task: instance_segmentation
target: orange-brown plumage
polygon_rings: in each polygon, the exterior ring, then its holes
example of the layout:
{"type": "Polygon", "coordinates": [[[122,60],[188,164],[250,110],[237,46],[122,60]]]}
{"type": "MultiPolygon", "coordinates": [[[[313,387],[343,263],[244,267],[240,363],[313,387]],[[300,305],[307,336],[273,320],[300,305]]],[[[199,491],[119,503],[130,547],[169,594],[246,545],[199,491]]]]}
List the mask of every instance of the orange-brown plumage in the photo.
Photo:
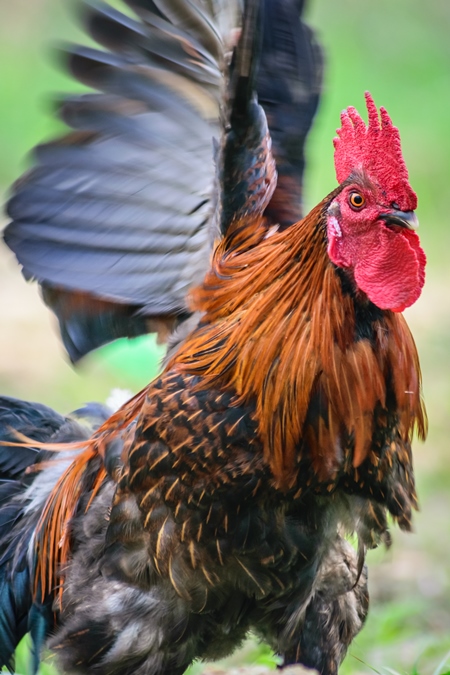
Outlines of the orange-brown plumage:
{"type": "Polygon", "coordinates": [[[356,341],[354,299],[343,291],[341,281],[326,252],[324,212],[333,197],[333,192],[300,222],[281,232],[267,232],[264,221],[250,224],[245,221],[216,247],[211,268],[202,286],[193,293],[192,306],[204,314],[201,327],[194,331],[168,365],[168,369],[178,369],[202,377],[202,386],[226,387],[237,393],[239,401],[248,402],[256,399],[256,415],[266,457],[279,487],[290,488],[296,479],[294,469],[304,433],[309,434],[313,465],[320,481],[333,481],[341,463],[335,450],[342,425],[356,437],[351,463],[357,468],[369,454],[373,428],[372,417],[376,405],[386,406],[386,374],[391,373],[401,419],[401,438],[410,440],[415,426],[422,438],[425,433],[425,418],[420,391],[420,369],[414,341],[402,316],[389,311],[377,327],[376,342],[356,341]],[[304,426],[312,394],[319,390],[328,403],[329,422],[328,430],[319,430],[318,435],[304,426]]]}
{"type": "MultiPolygon", "coordinates": [[[[70,558],[70,523],[78,509],[81,497],[88,489],[90,497],[85,509],[87,510],[100,489],[107,475],[104,464],[108,443],[113,441],[133,420],[139,412],[147,389],[144,389],[131,399],[109,418],[88,441],[45,444],[34,441],[27,443],[31,446],[46,448],[56,453],[64,451],[78,451],[72,462],[58,480],[41,514],[38,526],[39,536],[36,541],[37,560],[34,583],[34,596],[38,594],[43,598],[53,592],[58,593],[61,603],[64,584],[60,577],[70,558]],[[91,462],[97,460],[98,469],[85,480],[91,462]]],[[[41,470],[46,469],[46,463],[41,463],[36,469],[41,470]]]]}

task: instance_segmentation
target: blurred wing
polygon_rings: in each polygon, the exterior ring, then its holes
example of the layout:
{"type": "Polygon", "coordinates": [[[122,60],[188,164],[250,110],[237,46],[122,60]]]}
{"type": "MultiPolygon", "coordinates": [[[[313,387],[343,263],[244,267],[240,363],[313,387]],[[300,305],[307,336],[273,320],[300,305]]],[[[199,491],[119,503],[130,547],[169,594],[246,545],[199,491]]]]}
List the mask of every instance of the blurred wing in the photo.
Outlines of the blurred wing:
{"type": "Polygon", "coordinates": [[[64,138],[37,148],[37,166],[18,182],[7,209],[12,221],[6,229],[5,240],[17,257],[27,278],[37,279],[43,287],[45,301],[57,314],[66,348],[74,361],[107,341],[125,335],[132,336],[173,324],[173,317],[186,312],[185,297],[191,285],[201,280],[208,263],[212,237],[207,226],[211,214],[214,173],[212,137],[217,136],[223,50],[222,35],[228,34],[234,24],[235,4],[229,1],[129,0],[128,4],[140,18],[135,20],[101,3],[83,5],[83,21],[95,40],[110,51],[76,47],[68,52],[68,68],[78,80],[101,92],[70,97],[60,105],[61,118],[75,130],[64,138]],[[148,325],[147,317],[156,319],[148,325]]]}
{"type": "MultiPolygon", "coordinates": [[[[219,110],[223,85],[221,71],[225,44],[236,24],[237,0],[126,0],[136,15],[135,20],[102,3],[83,3],[83,21],[88,31],[107,51],[78,47],[67,52],[68,67],[75,78],[99,92],[67,98],[60,106],[60,116],[74,131],[58,141],[40,146],[36,152],[37,166],[17,183],[7,209],[12,220],[5,232],[6,243],[15,252],[26,278],[40,281],[45,302],[57,315],[63,340],[72,362],[112,339],[157,331],[164,339],[188,313],[185,298],[189,288],[200,282],[208,266],[216,202],[212,137],[220,135],[219,110]]],[[[266,213],[270,221],[285,226],[300,219],[304,143],[317,106],[321,77],[321,57],[310,30],[300,20],[304,0],[261,0],[263,23],[257,91],[267,115],[279,180],[266,213]]]]}

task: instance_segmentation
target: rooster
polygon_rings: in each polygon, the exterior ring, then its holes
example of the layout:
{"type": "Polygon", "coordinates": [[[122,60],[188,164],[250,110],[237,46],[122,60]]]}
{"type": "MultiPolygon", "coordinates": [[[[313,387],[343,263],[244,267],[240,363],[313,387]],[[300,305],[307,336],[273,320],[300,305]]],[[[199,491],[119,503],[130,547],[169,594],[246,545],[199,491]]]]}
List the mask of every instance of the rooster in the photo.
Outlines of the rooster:
{"type": "MultiPolygon", "coordinates": [[[[426,419],[420,393],[420,367],[413,339],[401,312],[418,299],[424,282],[425,257],[417,238],[416,196],[410,186],[397,131],[386,112],[366,93],[367,125],[353,107],[343,112],[335,146],[336,188],[304,218],[291,223],[299,202],[288,188],[301,174],[283,161],[283,145],[271,144],[270,120],[273,126],[278,110],[265,112],[257,97],[266,29],[257,1],[249,0],[231,63],[223,133],[217,153],[217,241],[206,277],[189,295],[190,329],[171,351],[161,375],[87,436],[71,425],[69,438],[58,421],[39,437],[28,428],[41,429],[53,415],[23,404],[22,433],[35,440],[16,444],[9,434],[3,444],[3,496],[0,517],[1,658],[9,665],[15,645],[25,632],[31,632],[37,654],[45,642],[57,654],[62,671],[103,674],[181,675],[194,659],[216,659],[231,653],[251,629],[281,656],[284,664],[301,663],[326,675],[334,675],[367,614],[368,600],[364,559],[366,549],[388,541],[387,514],[407,531],[417,502],[411,456],[411,435],[425,436],[426,419]],[[346,541],[346,533],[358,534],[358,552],[346,541]]],[[[6,236],[26,268],[33,265],[25,239],[25,218],[12,225],[6,236]]],[[[45,172],[39,169],[17,189],[30,195],[45,172]]],[[[56,298],[67,297],[72,308],[77,297],[40,277],[56,298]]],[[[162,18],[143,13],[151,26],[162,18]]],[[[185,4],[189,17],[195,5],[185,4]]]]}

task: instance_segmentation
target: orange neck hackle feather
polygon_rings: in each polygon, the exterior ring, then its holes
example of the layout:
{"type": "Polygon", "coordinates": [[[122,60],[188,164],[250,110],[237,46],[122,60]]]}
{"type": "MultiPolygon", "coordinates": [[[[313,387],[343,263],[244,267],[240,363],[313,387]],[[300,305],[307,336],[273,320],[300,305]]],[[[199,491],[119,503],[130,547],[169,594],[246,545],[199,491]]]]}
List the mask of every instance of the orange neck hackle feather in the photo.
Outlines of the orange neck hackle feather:
{"type": "Polygon", "coordinates": [[[420,395],[420,369],[414,341],[403,317],[387,311],[377,327],[374,342],[356,339],[354,297],[343,292],[341,282],[327,254],[324,221],[326,208],[338,192],[339,187],[301,221],[281,232],[267,231],[261,219],[234,229],[216,248],[211,269],[202,285],[192,295],[193,308],[203,313],[201,324],[189,337],[169,363],[167,369],[179,369],[201,377],[201,387],[227,387],[237,393],[237,403],[253,401],[266,459],[271,467],[277,487],[287,490],[296,483],[295,466],[307,443],[314,471],[321,481],[332,480],[342,462],[340,443],[342,428],[355,439],[351,464],[356,467],[368,456],[373,432],[374,411],[377,405],[386,406],[387,379],[392,378],[403,440],[410,439],[415,426],[424,437],[426,422],[420,395]],[[305,424],[312,395],[317,391],[328,408],[328,424],[313,428],[305,424]]]}

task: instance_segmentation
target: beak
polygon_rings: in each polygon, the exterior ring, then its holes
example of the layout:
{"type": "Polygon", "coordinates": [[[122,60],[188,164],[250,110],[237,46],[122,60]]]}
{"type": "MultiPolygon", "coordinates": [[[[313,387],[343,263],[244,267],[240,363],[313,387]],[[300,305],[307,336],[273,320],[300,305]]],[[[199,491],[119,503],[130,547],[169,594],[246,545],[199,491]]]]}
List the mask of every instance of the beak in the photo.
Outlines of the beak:
{"type": "Polygon", "coordinates": [[[404,227],[408,228],[407,229],[415,231],[419,226],[419,222],[417,217],[414,211],[391,210],[391,211],[384,213],[379,216],[380,219],[385,221],[387,225],[394,225],[404,227]]]}

